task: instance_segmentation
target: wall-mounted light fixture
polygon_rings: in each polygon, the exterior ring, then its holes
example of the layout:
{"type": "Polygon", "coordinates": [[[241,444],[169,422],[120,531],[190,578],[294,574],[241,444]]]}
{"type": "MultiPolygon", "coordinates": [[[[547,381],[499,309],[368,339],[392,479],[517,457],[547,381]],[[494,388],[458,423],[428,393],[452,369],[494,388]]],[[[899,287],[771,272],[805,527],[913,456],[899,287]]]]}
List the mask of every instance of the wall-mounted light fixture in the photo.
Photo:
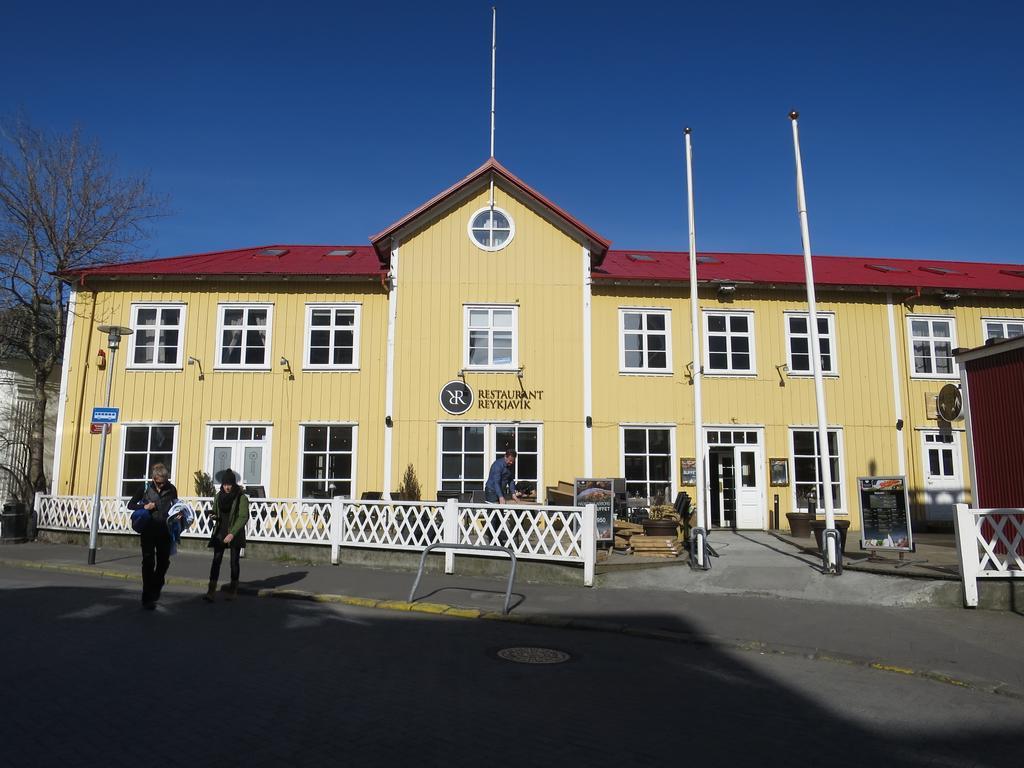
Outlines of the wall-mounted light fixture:
{"type": "Polygon", "coordinates": [[[392,416],[388,415],[385,418],[385,425],[389,428],[393,427],[393,421],[392,416]]]}
{"type": "Polygon", "coordinates": [[[719,298],[732,298],[736,291],[737,287],[735,283],[729,282],[720,282],[717,287],[719,298]]]}
{"type": "Polygon", "coordinates": [[[187,362],[188,366],[197,365],[199,370],[198,380],[203,381],[205,377],[201,361],[197,358],[193,356],[189,356],[187,362]]]}
{"type": "Polygon", "coordinates": [[[954,303],[960,299],[961,295],[958,291],[944,291],[942,295],[943,301],[947,303],[954,303]]]}
{"type": "Polygon", "coordinates": [[[294,376],[289,360],[285,357],[282,356],[280,359],[280,365],[285,368],[289,376],[289,380],[294,380],[294,376]]]}
{"type": "Polygon", "coordinates": [[[785,378],[784,374],[788,372],[788,363],[784,363],[775,366],[780,379],[780,385],[778,386],[785,387],[785,378]]]}

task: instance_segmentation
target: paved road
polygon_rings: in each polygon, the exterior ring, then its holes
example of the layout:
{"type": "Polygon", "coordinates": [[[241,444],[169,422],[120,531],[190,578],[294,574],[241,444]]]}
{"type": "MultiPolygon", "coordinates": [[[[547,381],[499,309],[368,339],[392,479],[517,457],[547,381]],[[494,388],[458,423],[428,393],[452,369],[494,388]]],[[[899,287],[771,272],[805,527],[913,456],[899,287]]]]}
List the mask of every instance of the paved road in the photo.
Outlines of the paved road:
{"type": "Polygon", "coordinates": [[[90,766],[470,765],[661,765],[670,761],[715,766],[1016,766],[1024,749],[1024,702],[935,682],[833,663],[594,633],[255,598],[207,605],[191,590],[169,590],[156,613],[140,610],[137,585],[58,573],[0,569],[0,611],[4,617],[0,766],[90,766]],[[522,665],[496,659],[497,649],[516,645],[551,647],[567,651],[573,659],[559,665],[522,665]]]}

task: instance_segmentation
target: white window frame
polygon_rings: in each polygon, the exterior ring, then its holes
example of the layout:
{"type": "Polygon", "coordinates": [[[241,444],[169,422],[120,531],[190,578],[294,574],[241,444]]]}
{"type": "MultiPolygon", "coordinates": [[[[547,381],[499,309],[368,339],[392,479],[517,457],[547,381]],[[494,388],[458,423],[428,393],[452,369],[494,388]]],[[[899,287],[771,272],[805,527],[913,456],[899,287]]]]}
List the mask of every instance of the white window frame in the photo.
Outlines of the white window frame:
{"type": "Polygon", "coordinates": [[[959,380],[959,367],[951,351],[957,348],[957,330],[955,317],[950,315],[935,315],[911,314],[906,317],[906,325],[909,371],[911,378],[920,379],[959,380]],[[952,371],[948,373],[938,373],[934,371],[936,360],[934,345],[936,341],[948,341],[950,345],[952,365],[952,371]],[[914,345],[916,340],[929,342],[933,373],[916,372],[914,345]],[[934,336],[931,322],[942,321],[949,323],[950,334],[948,338],[934,336]],[[915,337],[913,333],[913,325],[914,321],[927,321],[929,325],[929,337],[915,337]]]}
{"type": "Polygon", "coordinates": [[[637,374],[648,375],[671,375],[673,369],[672,356],[672,342],[671,309],[659,307],[619,307],[619,332],[618,336],[619,348],[619,373],[623,375],[637,374]],[[625,337],[627,333],[641,335],[644,340],[643,354],[644,360],[644,365],[637,367],[626,367],[625,337]],[[647,358],[649,351],[646,340],[650,335],[665,335],[665,345],[666,365],[662,367],[651,367],[647,365],[647,358]],[[625,318],[627,314],[638,314],[644,315],[643,329],[626,331],[625,326],[625,318]],[[665,321],[665,331],[647,331],[646,315],[661,315],[665,321]]]}
{"type": "MultiPolygon", "coordinates": [[[[810,321],[809,312],[793,311],[784,311],[784,328],[786,341],[787,359],[787,370],[790,376],[797,377],[813,377],[813,367],[806,370],[795,370],[793,362],[792,338],[806,338],[808,343],[808,354],[812,353],[809,328],[810,321]],[[804,318],[808,324],[808,332],[804,334],[795,334],[790,330],[790,318],[804,318]]],[[[829,343],[831,365],[829,369],[822,368],[822,376],[839,377],[836,338],[835,313],[818,311],[817,315],[818,319],[827,321],[827,336],[829,343]]],[[[819,346],[823,335],[819,332],[819,346]]]]}
{"type": "MultiPolygon", "coordinates": [[[[304,432],[307,427],[352,427],[351,479],[351,499],[358,498],[358,432],[358,422],[352,421],[301,421],[298,426],[296,476],[296,498],[303,498],[302,488],[303,482],[308,479],[303,477],[304,439],[304,432]]],[[[310,481],[316,480],[310,477],[310,481]]]]}
{"type": "Polygon", "coordinates": [[[186,304],[182,302],[132,302],[131,307],[131,318],[130,327],[136,332],[129,336],[130,340],[126,363],[126,370],[169,370],[178,371],[183,370],[184,341],[186,322],[186,304]],[[159,338],[160,330],[173,329],[178,329],[177,362],[172,364],[155,362],[156,356],[156,351],[159,347],[159,338]],[[135,363],[135,355],[140,329],[147,330],[153,328],[156,332],[154,343],[154,363],[135,363]],[[157,309],[158,323],[154,326],[139,326],[138,321],[138,312],[142,309],[157,309]],[[159,322],[160,310],[170,308],[180,310],[178,326],[163,325],[159,322]]]}
{"type": "Polygon", "coordinates": [[[982,327],[982,342],[987,342],[990,337],[988,334],[988,324],[993,323],[997,323],[1002,326],[1004,339],[1009,338],[1006,334],[1006,326],[1011,323],[1024,325],[1024,318],[1018,317],[983,317],[981,321],[982,327]]]}
{"type": "Polygon", "coordinates": [[[478,304],[463,304],[463,369],[474,371],[515,371],[519,369],[519,334],[518,330],[519,308],[516,304],[478,304]],[[488,357],[493,359],[494,343],[493,310],[510,310],[512,314],[512,360],[510,364],[496,364],[490,363],[483,365],[470,363],[470,325],[471,311],[489,311],[490,324],[488,328],[488,357]]]}
{"type": "MultiPolygon", "coordinates": [[[[174,434],[171,453],[172,456],[168,479],[173,484],[175,472],[178,465],[178,448],[180,437],[180,422],[174,421],[133,421],[131,422],[121,422],[119,430],[121,434],[120,443],[119,463],[117,481],[117,495],[120,496],[121,486],[125,482],[124,471],[127,430],[132,427],[172,427],[174,434]]],[[[147,461],[147,474],[151,468],[151,464],[147,461]]],[[[148,475],[146,480],[150,479],[148,475]]]]}
{"type": "MultiPolygon", "coordinates": [[[[757,365],[754,316],[754,310],[733,310],[703,309],[702,314],[703,336],[703,363],[705,376],[723,376],[756,377],[757,373],[757,365]],[[734,316],[745,316],[748,321],[748,331],[745,335],[749,341],[750,369],[732,369],[732,346],[731,341],[727,343],[727,349],[728,369],[711,369],[710,365],[709,324],[709,318],[714,315],[724,315],[727,319],[727,325],[726,338],[730,340],[733,334],[728,328],[730,324],[728,318],[734,316]]],[[[715,332],[716,337],[723,334],[715,332]]]]}
{"type": "MultiPolygon", "coordinates": [[[[271,482],[273,431],[272,422],[256,420],[232,420],[230,421],[210,421],[206,423],[206,446],[204,460],[205,471],[209,473],[215,485],[219,489],[213,470],[213,463],[215,443],[222,446],[230,442],[233,446],[248,442],[253,443],[258,441],[230,440],[225,439],[214,441],[213,436],[213,429],[218,428],[265,428],[266,436],[261,442],[264,447],[261,468],[262,482],[254,485],[262,485],[266,491],[268,499],[272,497],[271,482]]],[[[231,467],[238,477],[241,485],[245,485],[240,467],[231,467]]]]}
{"type": "MultiPolygon", "coordinates": [[[[443,432],[444,427],[482,427],[484,442],[484,472],[482,480],[485,489],[490,467],[494,462],[498,449],[496,445],[496,428],[503,427],[532,428],[537,429],[537,454],[538,458],[536,496],[538,502],[543,502],[545,490],[544,479],[544,423],[539,421],[494,421],[472,420],[449,420],[437,422],[436,444],[437,448],[436,452],[435,493],[442,490],[443,432]]],[[[425,489],[426,493],[431,493],[425,489]]]]}
{"type": "MultiPolygon", "coordinates": [[[[669,431],[670,445],[670,484],[669,491],[670,497],[665,502],[671,504],[674,500],[674,495],[679,486],[677,459],[676,434],[676,424],[672,423],[619,423],[619,477],[625,478],[625,429],[665,430],[669,431]]],[[[646,482],[649,490],[651,482],[649,476],[646,482]]],[[[625,481],[628,493],[628,481],[625,481]]]]}
{"type": "Polygon", "coordinates": [[[306,304],[305,319],[303,369],[314,371],[358,371],[360,366],[361,303],[339,302],[337,303],[314,303],[306,304]],[[327,326],[317,326],[316,330],[328,330],[332,339],[329,347],[331,360],[333,360],[334,344],[334,330],[345,330],[347,326],[336,326],[334,315],[335,310],[348,310],[353,312],[353,358],[351,364],[335,364],[331,362],[324,364],[315,364],[310,361],[312,325],[312,313],[319,310],[331,310],[331,324],[327,326]]]}
{"type": "MultiPolygon", "coordinates": [[[[474,228],[473,223],[481,213],[489,212],[492,208],[490,204],[475,211],[469,218],[467,225],[467,234],[473,245],[482,250],[489,252],[496,252],[501,250],[508,246],[515,237],[516,229],[515,223],[513,217],[504,209],[497,206],[493,206],[493,211],[504,216],[509,223],[509,235],[507,239],[499,245],[484,245],[477,240],[474,234],[474,230],[480,228],[474,228]]],[[[491,226],[487,228],[489,236],[489,240],[493,243],[494,238],[493,234],[494,228],[491,226]]]]}
{"type": "Polygon", "coordinates": [[[269,371],[272,366],[272,340],[274,305],[270,303],[252,302],[220,302],[218,306],[217,331],[215,343],[215,359],[214,370],[231,371],[269,371]],[[244,342],[246,333],[250,327],[245,325],[241,326],[243,340],[241,362],[236,364],[222,363],[223,339],[225,311],[230,309],[265,309],[267,313],[266,338],[265,346],[266,352],[264,364],[258,365],[246,364],[244,361],[246,346],[244,342]]]}
{"type": "MultiPolygon", "coordinates": [[[[842,508],[834,510],[835,515],[845,517],[850,515],[847,499],[845,479],[846,475],[843,427],[828,425],[827,432],[836,434],[836,441],[838,454],[839,476],[832,479],[833,484],[839,486],[839,501],[842,508]]],[[[794,512],[807,512],[809,508],[798,506],[796,469],[796,458],[794,436],[796,431],[814,433],[816,445],[818,429],[816,425],[792,425],[788,427],[789,435],[790,487],[790,503],[794,512]]],[[[819,498],[818,514],[825,515],[824,499],[819,498]]],[[[802,454],[800,458],[808,458],[802,454]]],[[[819,462],[821,457],[816,457],[819,462]]],[[[817,482],[822,482],[820,477],[817,482]]]]}

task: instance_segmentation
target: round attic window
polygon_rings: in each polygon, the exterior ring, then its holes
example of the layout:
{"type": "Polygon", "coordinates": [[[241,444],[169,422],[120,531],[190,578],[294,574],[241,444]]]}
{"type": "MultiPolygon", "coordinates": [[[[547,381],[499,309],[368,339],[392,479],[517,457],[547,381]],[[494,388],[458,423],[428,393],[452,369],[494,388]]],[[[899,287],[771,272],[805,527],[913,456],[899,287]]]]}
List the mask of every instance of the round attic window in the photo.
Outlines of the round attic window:
{"type": "Polygon", "coordinates": [[[513,239],[515,232],[514,223],[509,215],[502,209],[488,206],[474,213],[469,222],[468,231],[471,240],[479,247],[485,250],[494,251],[502,249],[513,239]]]}

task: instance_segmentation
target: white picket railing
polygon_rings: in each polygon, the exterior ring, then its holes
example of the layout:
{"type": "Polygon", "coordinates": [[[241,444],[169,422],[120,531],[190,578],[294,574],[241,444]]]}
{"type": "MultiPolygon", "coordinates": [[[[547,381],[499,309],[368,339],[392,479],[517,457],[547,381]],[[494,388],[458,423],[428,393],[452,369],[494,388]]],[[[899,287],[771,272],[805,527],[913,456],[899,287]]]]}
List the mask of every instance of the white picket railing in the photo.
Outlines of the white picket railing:
{"type": "Polygon", "coordinates": [[[978,603],[978,578],[1024,578],[1024,509],[973,509],[964,504],[957,504],[955,512],[956,543],[964,591],[964,602],[967,607],[976,607],[978,603]]]}
{"type": "MultiPolygon", "coordinates": [[[[452,500],[445,502],[357,501],[338,498],[332,500],[280,499],[250,501],[250,517],[245,536],[250,541],[331,545],[331,561],[338,564],[342,547],[352,547],[420,551],[434,543],[463,545],[494,544],[511,547],[518,558],[583,564],[585,585],[593,586],[596,551],[595,513],[593,507],[509,506],[459,504],[452,500]]],[[[93,496],[37,496],[37,527],[42,530],[88,532],[93,505],[93,496]]],[[[123,497],[102,497],[99,531],[105,534],[132,534],[130,515],[123,497]]],[[[196,522],[183,536],[190,538],[209,538],[213,529],[210,498],[186,498],[196,513],[196,522]]],[[[453,573],[455,552],[445,552],[445,571],[453,573]]],[[[483,556],[499,556],[494,553],[479,553],[483,556]]]]}

